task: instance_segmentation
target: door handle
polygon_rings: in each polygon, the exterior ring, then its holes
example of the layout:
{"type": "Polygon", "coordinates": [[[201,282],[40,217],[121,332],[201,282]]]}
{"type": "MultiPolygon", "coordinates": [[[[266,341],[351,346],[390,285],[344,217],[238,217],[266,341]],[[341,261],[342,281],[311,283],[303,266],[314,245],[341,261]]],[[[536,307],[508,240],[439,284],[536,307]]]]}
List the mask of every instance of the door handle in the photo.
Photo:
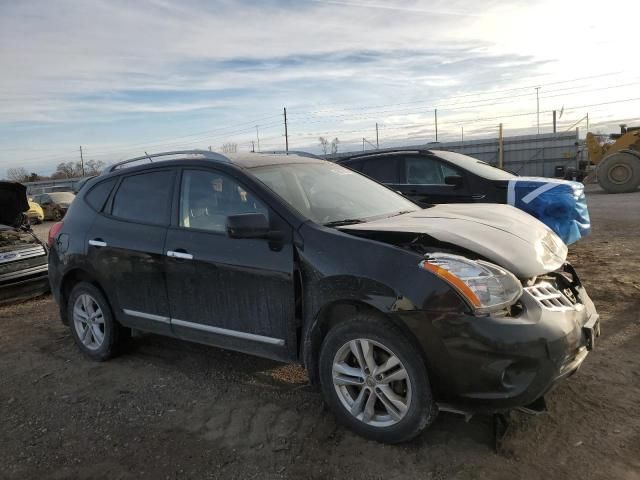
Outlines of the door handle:
{"type": "Polygon", "coordinates": [[[88,244],[92,246],[99,247],[106,247],[107,245],[108,244],[101,239],[92,239],[94,240],[89,240],[88,244]]]}
{"type": "Polygon", "coordinates": [[[165,254],[169,257],[180,259],[190,260],[193,259],[193,255],[185,252],[186,251],[180,251],[178,250],[174,251],[170,250],[165,254]]]}

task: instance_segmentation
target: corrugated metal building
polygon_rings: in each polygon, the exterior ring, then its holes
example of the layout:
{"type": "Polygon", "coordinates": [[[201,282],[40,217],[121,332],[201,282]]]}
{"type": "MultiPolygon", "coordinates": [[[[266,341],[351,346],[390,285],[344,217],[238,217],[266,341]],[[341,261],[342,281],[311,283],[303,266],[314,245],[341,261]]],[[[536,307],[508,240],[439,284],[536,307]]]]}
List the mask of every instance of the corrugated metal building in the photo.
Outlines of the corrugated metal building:
{"type": "MultiPolygon", "coordinates": [[[[580,143],[577,130],[570,132],[504,137],[504,168],[521,176],[535,176],[554,177],[556,167],[562,167],[567,168],[576,166],[576,156],[579,151],[578,143],[580,143]]],[[[490,139],[449,142],[443,142],[415,145],[402,147],[402,149],[432,149],[447,150],[465,154],[494,165],[498,165],[498,138],[490,139]]],[[[355,154],[360,152],[347,152],[336,155],[338,158],[355,154]]]]}

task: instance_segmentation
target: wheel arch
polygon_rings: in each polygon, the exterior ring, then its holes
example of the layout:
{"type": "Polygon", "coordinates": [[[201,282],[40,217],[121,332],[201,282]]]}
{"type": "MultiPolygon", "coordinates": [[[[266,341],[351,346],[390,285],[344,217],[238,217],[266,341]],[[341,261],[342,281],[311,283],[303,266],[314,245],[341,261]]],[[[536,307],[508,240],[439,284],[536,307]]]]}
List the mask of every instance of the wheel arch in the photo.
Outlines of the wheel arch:
{"type": "Polygon", "coordinates": [[[87,270],[80,268],[73,268],[64,274],[60,283],[60,315],[64,324],[68,324],[67,307],[67,303],[72,290],[75,285],[80,282],[87,282],[93,285],[100,290],[107,300],[108,303],[109,301],[105,291],[95,277],[87,270]]]}
{"type": "Polygon", "coordinates": [[[391,323],[400,330],[407,339],[417,348],[426,364],[427,360],[424,350],[415,336],[405,324],[387,313],[361,300],[345,299],[339,299],[326,304],[317,312],[311,324],[305,331],[300,347],[300,356],[307,371],[311,385],[319,385],[319,357],[323,341],[327,334],[333,327],[357,314],[370,314],[391,323]]]}

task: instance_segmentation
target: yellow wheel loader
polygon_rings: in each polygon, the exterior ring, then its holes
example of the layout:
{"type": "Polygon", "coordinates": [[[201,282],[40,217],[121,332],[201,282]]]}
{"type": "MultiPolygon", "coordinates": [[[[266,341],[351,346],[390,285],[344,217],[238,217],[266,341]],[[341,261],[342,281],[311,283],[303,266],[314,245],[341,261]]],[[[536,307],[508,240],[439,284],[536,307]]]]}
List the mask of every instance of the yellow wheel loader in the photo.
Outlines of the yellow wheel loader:
{"type": "Polygon", "coordinates": [[[615,142],[601,144],[596,135],[589,132],[586,137],[586,143],[589,154],[589,161],[597,167],[595,171],[599,185],[608,193],[625,193],[635,191],[640,185],[640,127],[627,127],[621,124],[621,133],[608,135],[615,142]]]}

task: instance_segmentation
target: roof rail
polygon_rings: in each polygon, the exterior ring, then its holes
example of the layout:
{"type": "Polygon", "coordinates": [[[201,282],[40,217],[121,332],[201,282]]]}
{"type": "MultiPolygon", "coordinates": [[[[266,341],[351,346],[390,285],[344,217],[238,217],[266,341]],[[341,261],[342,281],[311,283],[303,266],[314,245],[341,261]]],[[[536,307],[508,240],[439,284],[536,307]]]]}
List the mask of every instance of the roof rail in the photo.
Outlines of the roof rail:
{"type": "Polygon", "coordinates": [[[230,163],[230,159],[221,154],[205,150],[180,150],[176,151],[163,152],[154,154],[146,154],[143,156],[133,158],[118,162],[106,168],[106,172],[112,172],[130,163],[147,159],[152,163],[154,158],[170,156],[199,155],[205,159],[228,163],[230,163]]]}
{"type": "Polygon", "coordinates": [[[431,149],[413,148],[391,148],[376,150],[372,150],[343,157],[338,158],[338,162],[345,160],[349,160],[359,158],[390,155],[412,153],[431,153],[431,149]]]}

